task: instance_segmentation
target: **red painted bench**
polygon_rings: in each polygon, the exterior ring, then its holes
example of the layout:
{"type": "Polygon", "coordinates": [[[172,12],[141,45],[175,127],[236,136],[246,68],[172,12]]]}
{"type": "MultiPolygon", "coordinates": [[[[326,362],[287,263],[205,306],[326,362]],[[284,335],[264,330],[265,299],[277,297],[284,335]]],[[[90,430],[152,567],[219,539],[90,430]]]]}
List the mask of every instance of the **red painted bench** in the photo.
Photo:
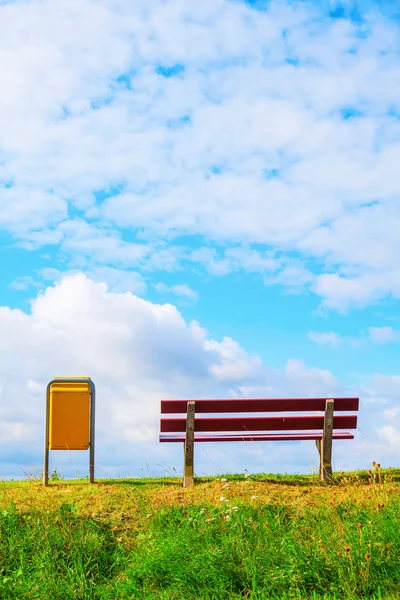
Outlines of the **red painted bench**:
{"type": "Polygon", "coordinates": [[[194,484],[194,442],[280,441],[299,440],[315,440],[320,456],[320,478],[324,481],[332,480],[331,456],[332,452],[332,440],[354,439],[354,435],[346,429],[354,430],[357,426],[357,414],[335,414],[339,412],[350,412],[357,413],[359,405],[359,398],[306,398],[302,399],[263,399],[199,400],[161,400],[160,442],[184,442],[184,488],[194,484]],[[307,413],[294,416],[267,416],[263,413],[307,413]],[[216,414],[220,416],[209,416],[216,414]]]}

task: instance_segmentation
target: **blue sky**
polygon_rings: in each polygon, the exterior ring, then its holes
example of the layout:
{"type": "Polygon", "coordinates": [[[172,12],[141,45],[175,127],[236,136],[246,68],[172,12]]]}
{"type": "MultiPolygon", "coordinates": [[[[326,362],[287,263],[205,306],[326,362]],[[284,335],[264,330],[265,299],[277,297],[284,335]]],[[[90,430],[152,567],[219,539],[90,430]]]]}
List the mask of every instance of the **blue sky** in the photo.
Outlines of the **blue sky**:
{"type": "MultiPolygon", "coordinates": [[[[397,10],[389,2],[253,2],[169,0],[165,1],[83,0],[76,2],[17,0],[0,3],[0,71],[3,75],[0,102],[0,307],[0,422],[3,477],[19,476],[21,468],[40,472],[45,383],[55,374],[91,374],[99,389],[98,433],[99,463],[105,474],[140,474],[146,463],[154,470],[181,468],[180,450],[157,444],[159,401],[162,397],[360,395],[362,409],[356,442],[337,444],[336,468],[362,467],[376,460],[387,466],[395,461],[400,445],[399,298],[400,208],[398,178],[400,151],[400,36],[397,10]]],[[[312,449],[304,443],[247,447],[198,449],[198,470],[309,471],[316,467],[312,449]]],[[[86,458],[58,456],[67,474],[84,468],[86,458]]]]}

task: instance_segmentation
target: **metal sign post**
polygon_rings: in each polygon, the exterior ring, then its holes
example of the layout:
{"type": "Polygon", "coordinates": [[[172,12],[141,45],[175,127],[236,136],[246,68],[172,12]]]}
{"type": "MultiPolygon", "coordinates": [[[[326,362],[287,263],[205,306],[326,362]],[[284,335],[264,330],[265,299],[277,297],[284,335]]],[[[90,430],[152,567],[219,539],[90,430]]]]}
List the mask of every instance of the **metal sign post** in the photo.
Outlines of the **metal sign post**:
{"type": "Polygon", "coordinates": [[[49,468],[49,450],[80,450],[89,449],[89,482],[94,484],[95,438],[95,385],[89,377],[54,377],[48,384],[46,390],[46,416],[44,458],[43,485],[48,486],[49,468]]]}

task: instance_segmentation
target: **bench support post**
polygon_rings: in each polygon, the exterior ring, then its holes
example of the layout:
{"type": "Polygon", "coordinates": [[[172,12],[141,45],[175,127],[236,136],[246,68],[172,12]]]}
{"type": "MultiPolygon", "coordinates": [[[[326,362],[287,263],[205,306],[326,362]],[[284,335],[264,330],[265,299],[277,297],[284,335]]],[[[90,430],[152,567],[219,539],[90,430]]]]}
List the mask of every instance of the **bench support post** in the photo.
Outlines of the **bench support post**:
{"type": "Polygon", "coordinates": [[[333,428],[334,406],[334,399],[327,399],[325,411],[323,435],[321,440],[316,440],[316,444],[320,457],[320,480],[326,482],[333,482],[332,465],[332,440],[333,428]]]}
{"type": "Polygon", "coordinates": [[[195,418],[195,401],[188,401],[187,406],[186,433],[184,448],[184,468],[183,487],[186,488],[194,485],[194,440],[195,418]]]}

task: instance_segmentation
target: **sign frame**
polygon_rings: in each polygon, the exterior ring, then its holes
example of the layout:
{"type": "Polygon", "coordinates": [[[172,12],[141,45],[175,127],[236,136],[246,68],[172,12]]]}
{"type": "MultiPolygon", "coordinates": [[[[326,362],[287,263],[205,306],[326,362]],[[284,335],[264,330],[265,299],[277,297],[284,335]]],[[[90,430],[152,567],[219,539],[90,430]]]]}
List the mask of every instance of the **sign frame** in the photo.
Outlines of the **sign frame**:
{"type": "Polygon", "coordinates": [[[48,487],[49,471],[49,436],[50,424],[49,420],[50,408],[50,397],[51,385],[59,383],[85,383],[89,384],[90,392],[89,438],[89,483],[94,483],[95,451],[95,403],[96,397],[94,381],[87,377],[55,377],[47,384],[46,391],[46,411],[45,434],[44,459],[43,478],[43,485],[48,487]]]}

